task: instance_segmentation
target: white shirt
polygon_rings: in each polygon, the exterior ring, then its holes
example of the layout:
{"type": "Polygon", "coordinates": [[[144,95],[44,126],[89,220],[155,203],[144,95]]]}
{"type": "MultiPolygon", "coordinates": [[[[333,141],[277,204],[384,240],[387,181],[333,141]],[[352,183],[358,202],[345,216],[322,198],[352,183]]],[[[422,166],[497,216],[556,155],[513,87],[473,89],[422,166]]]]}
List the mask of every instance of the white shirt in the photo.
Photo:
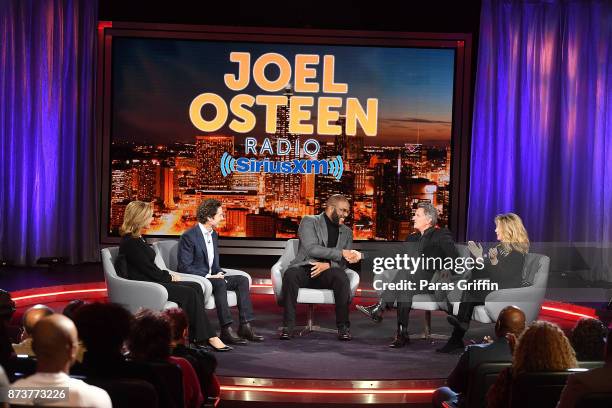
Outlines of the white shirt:
{"type": "MultiPolygon", "coordinates": [[[[70,377],[64,372],[56,373],[36,373],[26,378],[19,380],[12,384],[11,389],[26,387],[68,387],[68,400],[58,401],[46,405],[52,406],[73,407],[112,408],[111,399],[106,391],[98,387],[87,384],[81,380],[75,379],[70,377]]],[[[29,405],[33,405],[35,400],[11,399],[10,403],[29,405]]]]}
{"type": "Polygon", "coordinates": [[[208,277],[211,275],[214,258],[214,247],[212,234],[213,230],[208,230],[202,223],[198,223],[204,237],[207,253],[207,257],[209,268],[209,273],[204,277],[208,277]]]}

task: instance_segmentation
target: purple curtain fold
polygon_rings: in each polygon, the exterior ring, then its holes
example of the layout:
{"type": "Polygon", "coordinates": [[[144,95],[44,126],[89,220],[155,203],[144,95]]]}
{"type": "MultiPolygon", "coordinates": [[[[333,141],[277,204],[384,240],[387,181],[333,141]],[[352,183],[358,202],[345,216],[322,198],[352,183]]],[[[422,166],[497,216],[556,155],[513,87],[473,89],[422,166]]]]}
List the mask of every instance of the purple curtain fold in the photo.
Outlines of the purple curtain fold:
{"type": "Polygon", "coordinates": [[[5,0],[0,2],[0,258],[9,259],[19,264],[33,264],[41,256],[65,256],[72,263],[98,260],[98,223],[99,215],[98,178],[98,163],[94,125],[95,57],[98,1],[88,0],[5,0]]]}
{"type": "Polygon", "coordinates": [[[506,1],[484,0],[482,5],[471,153],[470,187],[467,231],[468,239],[494,240],[494,215],[512,210],[521,216],[533,241],[612,241],[612,1],[506,1]]]}

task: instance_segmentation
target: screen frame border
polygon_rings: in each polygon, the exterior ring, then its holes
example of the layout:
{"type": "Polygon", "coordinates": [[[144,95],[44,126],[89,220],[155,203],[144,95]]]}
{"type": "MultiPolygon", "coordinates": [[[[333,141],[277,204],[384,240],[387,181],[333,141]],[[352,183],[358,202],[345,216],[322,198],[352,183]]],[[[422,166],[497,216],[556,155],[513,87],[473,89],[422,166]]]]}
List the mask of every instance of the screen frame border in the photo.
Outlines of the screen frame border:
{"type": "MultiPolygon", "coordinates": [[[[100,189],[100,244],[117,244],[121,239],[107,234],[110,212],[110,202],[108,198],[110,191],[110,163],[112,60],[112,41],[114,36],[129,37],[225,41],[274,42],[305,44],[326,44],[356,46],[382,46],[440,48],[453,48],[455,52],[451,146],[451,174],[450,185],[449,228],[457,242],[465,240],[468,201],[471,115],[472,51],[472,35],[468,33],[439,33],[345,30],[220,26],[99,21],[98,26],[98,57],[96,77],[96,131],[101,173],[98,177],[100,189]]],[[[257,255],[281,255],[286,239],[255,239],[226,237],[219,240],[221,253],[257,255]]],[[[365,249],[376,245],[376,241],[355,241],[355,249],[365,249]]],[[[152,241],[174,239],[170,237],[152,236],[152,241]]]]}

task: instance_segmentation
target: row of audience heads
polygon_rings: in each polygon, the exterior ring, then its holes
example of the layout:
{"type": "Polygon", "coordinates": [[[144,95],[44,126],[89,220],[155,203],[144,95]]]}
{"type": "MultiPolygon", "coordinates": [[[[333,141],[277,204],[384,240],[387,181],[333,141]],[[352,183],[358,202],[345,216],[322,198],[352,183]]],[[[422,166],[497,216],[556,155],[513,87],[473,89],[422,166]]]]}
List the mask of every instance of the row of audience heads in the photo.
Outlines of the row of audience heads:
{"type": "Polygon", "coordinates": [[[531,372],[550,372],[561,371],[578,367],[577,361],[595,361],[612,360],[612,332],[600,320],[593,318],[583,318],[578,321],[570,333],[568,338],[558,325],[545,321],[534,321],[525,328],[525,318],[523,312],[515,306],[510,306],[502,310],[496,325],[496,336],[507,338],[513,351],[512,367],[516,374],[531,372]]]}
{"type": "MultiPolygon", "coordinates": [[[[160,313],[147,310],[143,310],[134,315],[118,304],[108,303],[88,303],[81,300],[76,300],[69,303],[60,315],[46,305],[35,305],[23,313],[21,341],[32,339],[32,348],[37,358],[74,359],[79,339],[90,355],[107,356],[118,355],[129,349],[131,358],[139,360],[166,360],[170,354],[172,343],[182,343],[188,336],[188,319],[184,311],[178,308],[170,309],[160,313]]],[[[14,302],[8,296],[0,294],[0,316],[5,326],[9,323],[15,310],[14,302]]]]}

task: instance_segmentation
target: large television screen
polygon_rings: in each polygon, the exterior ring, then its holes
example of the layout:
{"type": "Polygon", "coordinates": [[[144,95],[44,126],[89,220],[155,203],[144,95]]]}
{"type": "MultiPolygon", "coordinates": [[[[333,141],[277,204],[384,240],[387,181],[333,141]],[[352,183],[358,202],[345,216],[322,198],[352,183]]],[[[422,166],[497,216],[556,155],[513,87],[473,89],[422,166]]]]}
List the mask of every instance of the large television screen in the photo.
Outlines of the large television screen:
{"type": "Polygon", "coordinates": [[[457,41],[373,38],[325,36],[298,36],[282,33],[245,36],[238,33],[179,33],[175,31],[152,35],[144,30],[118,30],[106,44],[104,83],[105,92],[103,202],[105,236],[117,237],[127,203],[135,199],[154,203],[155,218],[147,234],[154,236],[177,236],[196,223],[196,207],[207,197],[222,201],[226,220],[218,231],[222,238],[280,240],[295,237],[302,216],[321,212],[329,196],[342,193],[350,201],[352,212],[344,222],[352,228],[355,240],[403,240],[410,232],[412,216],[418,202],[431,201],[440,212],[440,225],[448,225],[453,209],[453,162],[456,157],[458,83],[458,50],[457,41]]]}

